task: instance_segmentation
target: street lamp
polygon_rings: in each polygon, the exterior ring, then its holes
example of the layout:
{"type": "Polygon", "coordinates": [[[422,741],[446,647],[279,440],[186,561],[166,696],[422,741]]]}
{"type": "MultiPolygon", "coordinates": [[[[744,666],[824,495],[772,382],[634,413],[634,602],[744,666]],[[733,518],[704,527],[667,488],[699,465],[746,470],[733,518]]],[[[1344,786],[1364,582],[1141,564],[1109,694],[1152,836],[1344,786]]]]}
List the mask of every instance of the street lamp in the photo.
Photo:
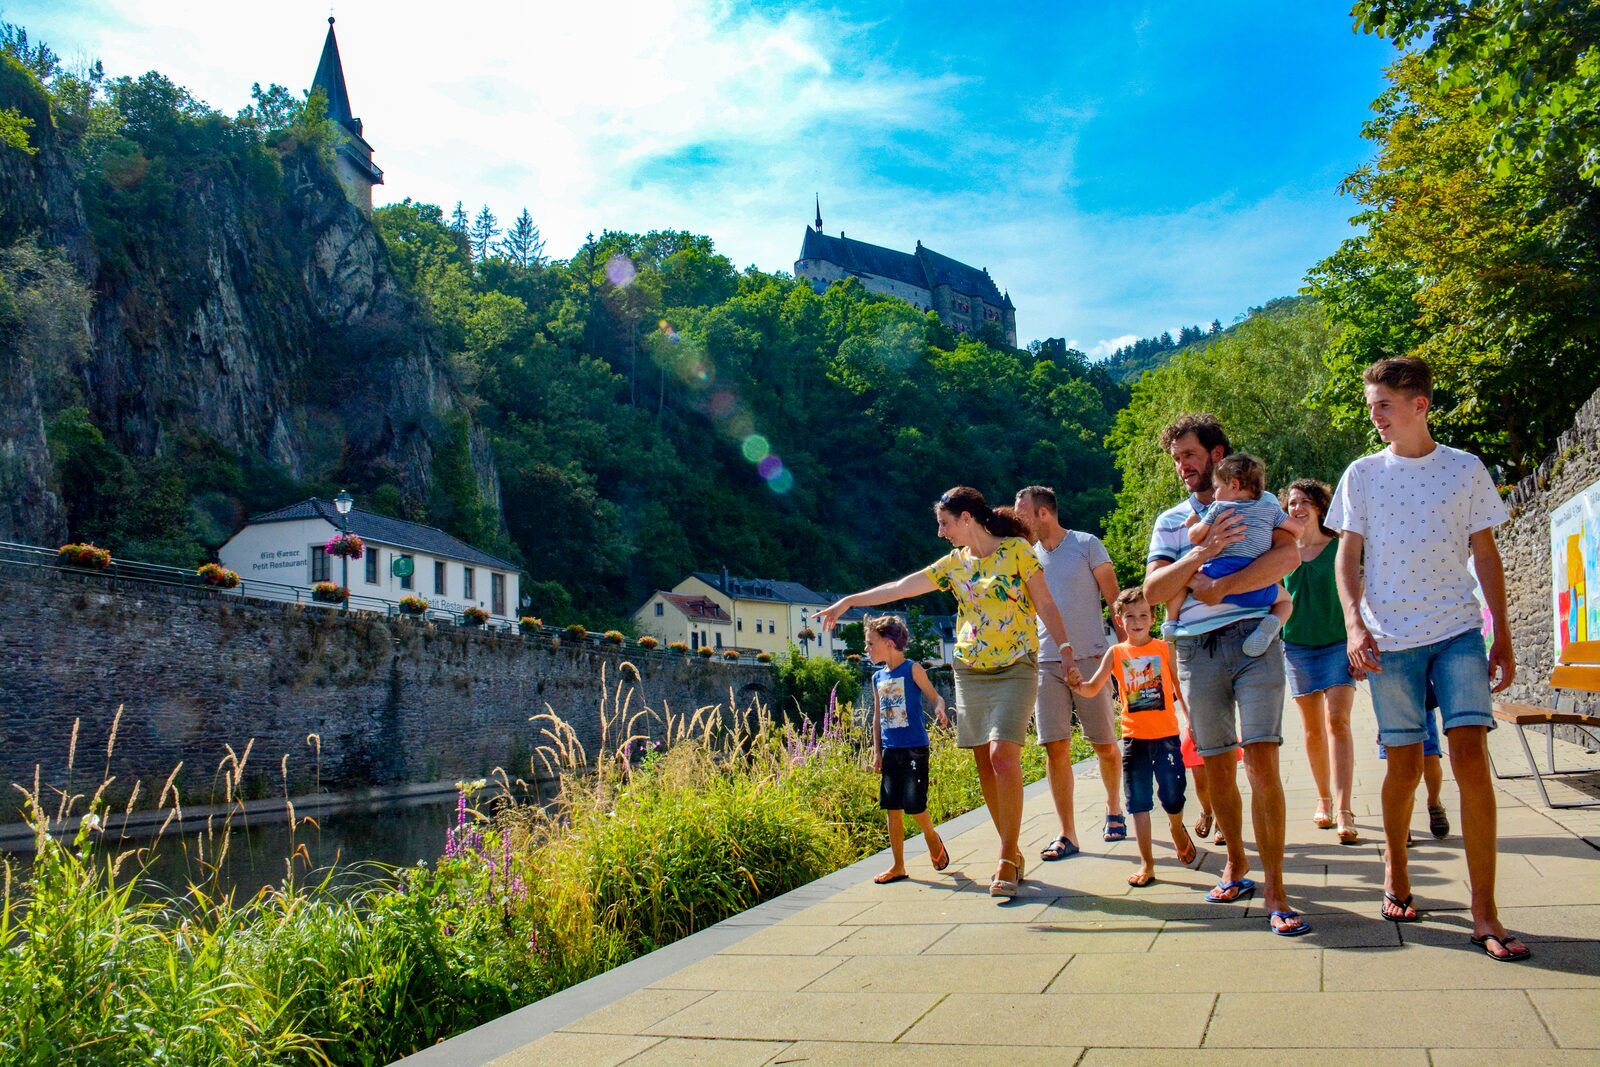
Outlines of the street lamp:
{"type": "Polygon", "coordinates": [[[346,490],[342,489],[333,502],[341,518],[341,542],[342,582],[346,594],[343,600],[341,610],[347,612],[349,599],[348,562],[348,545],[343,543],[348,539],[348,516],[354,504],[354,499],[346,490]]]}

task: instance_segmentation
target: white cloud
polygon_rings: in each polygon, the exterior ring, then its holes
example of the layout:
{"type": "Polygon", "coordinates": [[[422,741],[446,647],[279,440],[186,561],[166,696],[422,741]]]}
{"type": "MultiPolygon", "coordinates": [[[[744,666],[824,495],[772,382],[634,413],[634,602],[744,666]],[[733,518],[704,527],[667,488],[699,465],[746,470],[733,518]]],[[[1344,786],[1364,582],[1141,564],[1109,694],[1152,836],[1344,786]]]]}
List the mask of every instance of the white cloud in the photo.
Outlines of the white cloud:
{"type": "Polygon", "coordinates": [[[1088,350],[1087,354],[1093,359],[1104,359],[1118,349],[1134,343],[1140,339],[1140,335],[1134,334],[1128,334],[1099,341],[1088,350]]]}

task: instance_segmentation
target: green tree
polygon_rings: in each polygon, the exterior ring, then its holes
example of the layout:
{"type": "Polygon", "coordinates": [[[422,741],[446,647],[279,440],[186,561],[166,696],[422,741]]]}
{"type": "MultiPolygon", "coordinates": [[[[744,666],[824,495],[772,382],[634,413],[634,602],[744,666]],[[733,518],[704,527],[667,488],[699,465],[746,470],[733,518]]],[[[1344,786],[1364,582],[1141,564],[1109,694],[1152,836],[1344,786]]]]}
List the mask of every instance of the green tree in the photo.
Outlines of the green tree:
{"type": "Polygon", "coordinates": [[[1335,481],[1346,465],[1366,450],[1367,436],[1362,426],[1337,426],[1328,412],[1309,401],[1331,375],[1322,357],[1333,337],[1333,329],[1315,301],[1288,302],[1258,313],[1208,347],[1182,354],[1164,368],[1148,372],[1134,387],[1132,402],[1119,413],[1107,443],[1114,449],[1122,484],[1105,538],[1123,586],[1142,579],[1149,535],[1157,515],[1181,498],[1184,491],[1158,441],[1162,429],[1182,413],[1209,411],[1220,419],[1235,448],[1261,457],[1267,465],[1269,489],[1278,489],[1300,476],[1335,481]]]}
{"type": "Polygon", "coordinates": [[[933,621],[920,606],[912,605],[908,611],[908,625],[910,640],[905,652],[908,658],[919,661],[940,659],[942,648],[937,629],[933,621]]]}

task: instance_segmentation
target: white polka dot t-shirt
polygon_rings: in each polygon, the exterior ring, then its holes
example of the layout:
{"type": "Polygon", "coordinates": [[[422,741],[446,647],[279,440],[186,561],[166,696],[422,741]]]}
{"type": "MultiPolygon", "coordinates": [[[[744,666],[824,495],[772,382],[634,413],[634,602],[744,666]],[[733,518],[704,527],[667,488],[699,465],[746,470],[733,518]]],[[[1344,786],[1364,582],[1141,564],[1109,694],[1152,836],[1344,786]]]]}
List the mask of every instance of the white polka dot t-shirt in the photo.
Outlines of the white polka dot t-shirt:
{"type": "Polygon", "coordinates": [[[1483,462],[1469,453],[1439,444],[1422,458],[1403,458],[1387,450],[1355,460],[1342,475],[1326,520],[1330,527],[1358,534],[1363,538],[1365,579],[1360,615],[1382,651],[1397,651],[1435,643],[1481,626],[1481,610],[1474,594],[1476,581],[1469,567],[1471,534],[1502,524],[1509,515],[1483,462]]]}

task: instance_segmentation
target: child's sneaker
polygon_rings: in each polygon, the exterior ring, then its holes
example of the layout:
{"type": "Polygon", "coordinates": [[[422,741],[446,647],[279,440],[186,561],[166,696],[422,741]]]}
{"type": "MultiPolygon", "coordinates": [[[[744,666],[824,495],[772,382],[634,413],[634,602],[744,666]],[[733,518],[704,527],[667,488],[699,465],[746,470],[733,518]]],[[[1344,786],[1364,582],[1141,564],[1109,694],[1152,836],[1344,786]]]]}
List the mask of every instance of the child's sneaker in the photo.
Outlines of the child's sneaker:
{"type": "Polygon", "coordinates": [[[1161,624],[1160,631],[1161,640],[1170,643],[1176,639],[1177,622],[1173,620],[1166,620],[1161,624]]]}
{"type": "Polygon", "coordinates": [[[1282,625],[1278,617],[1268,614],[1254,631],[1243,641],[1241,650],[1248,657],[1259,657],[1265,653],[1278,633],[1282,625]]]}

